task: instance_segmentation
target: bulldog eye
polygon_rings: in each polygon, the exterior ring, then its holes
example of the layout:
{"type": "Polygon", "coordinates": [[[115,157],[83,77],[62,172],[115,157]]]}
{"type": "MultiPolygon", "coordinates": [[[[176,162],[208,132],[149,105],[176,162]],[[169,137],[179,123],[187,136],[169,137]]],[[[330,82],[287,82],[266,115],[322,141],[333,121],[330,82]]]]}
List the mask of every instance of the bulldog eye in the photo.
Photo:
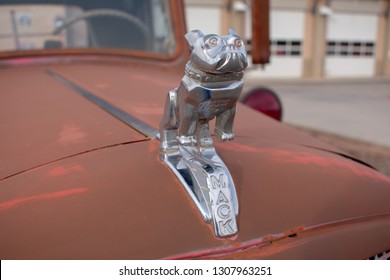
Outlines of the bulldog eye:
{"type": "Polygon", "coordinates": [[[217,37],[212,37],[207,40],[207,45],[212,48],[218,45],[218,41],[219,41],[217,37]]]}
{"type": "Polygon", "coordinates": [[[238,38],[234,40],[234,45],[238,47],[241,47],[243,43],[241,39],[238,38]]]}

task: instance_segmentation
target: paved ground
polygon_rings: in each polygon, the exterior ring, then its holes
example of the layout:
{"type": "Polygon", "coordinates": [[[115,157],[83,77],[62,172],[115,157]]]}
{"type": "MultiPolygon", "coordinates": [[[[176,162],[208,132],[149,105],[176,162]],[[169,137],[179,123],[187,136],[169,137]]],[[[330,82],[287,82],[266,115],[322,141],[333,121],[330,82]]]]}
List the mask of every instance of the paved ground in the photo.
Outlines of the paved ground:
{"type": "MultiPolygon", "coordinates": [[[[266,80],[261,84],[274,90],[282,100],[284,112],[283,122],[296,127],[306,132],[346,151],[378,168],[382,172],[390,176],[390,79],[342,79],[338,80],[320,80],[316,81],[294,80],[272,81],[266,80]]],[[[259,81],[250,80],[246,82],[246,86],[251,87],[259,85],[259,81]]]]}

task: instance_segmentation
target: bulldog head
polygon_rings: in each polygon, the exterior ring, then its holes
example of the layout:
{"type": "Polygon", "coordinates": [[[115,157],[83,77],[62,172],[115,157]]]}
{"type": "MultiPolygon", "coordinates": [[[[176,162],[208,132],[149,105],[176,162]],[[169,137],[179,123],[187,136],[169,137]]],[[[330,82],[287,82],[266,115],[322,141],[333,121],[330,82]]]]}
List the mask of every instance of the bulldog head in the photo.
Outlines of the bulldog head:
{"type": "Polygon", "coordinates": [[[215,74],[223,74],[243,71],[247,66],[247,57],[244,42],[236,33],[233,29],[229,29],[227,36],[222,36],[211,34],[204,35],[201,31],[195,30],[188,32],[185,36],[192,51],[190,60],[193,65],[204,72],[215,74]]]}

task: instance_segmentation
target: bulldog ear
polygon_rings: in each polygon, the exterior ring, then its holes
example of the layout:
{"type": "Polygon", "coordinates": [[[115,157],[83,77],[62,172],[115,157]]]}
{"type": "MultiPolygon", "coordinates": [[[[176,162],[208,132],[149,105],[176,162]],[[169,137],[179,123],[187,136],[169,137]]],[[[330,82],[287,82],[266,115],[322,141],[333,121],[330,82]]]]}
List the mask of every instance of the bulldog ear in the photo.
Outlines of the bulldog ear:
{"type": "Polygon", "coordinates": [[[233,29],[229,29],[228,31],[228,35],[235,36],[237,36],[237,34],[235,30],[233,29]]]}
{"type": "Polygon", "coordinates": [[[193,46],[197,39],[202,37],[205,35],[199,30],[193,30],[189,32],[185,35],[185,37],[191,49],[193,49],[193,46]]]}

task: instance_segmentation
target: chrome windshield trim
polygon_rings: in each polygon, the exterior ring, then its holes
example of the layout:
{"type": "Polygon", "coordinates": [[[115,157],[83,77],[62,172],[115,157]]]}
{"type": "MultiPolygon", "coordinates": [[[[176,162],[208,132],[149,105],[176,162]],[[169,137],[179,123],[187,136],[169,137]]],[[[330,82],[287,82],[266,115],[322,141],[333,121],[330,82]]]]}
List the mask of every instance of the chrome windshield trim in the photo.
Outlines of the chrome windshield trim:
{"type": "Polygon", "coordinates": [[[46,72],[58,81],[77,92],[79,94],[99,107],[124,123],[147,137],[152,139],[159,138],[159,131],[151,126],[136,118],[110,103],[88,91],[82,88],[70,81],[65,78],[59,74],[51,70],[46,70],[46,72]]]}

